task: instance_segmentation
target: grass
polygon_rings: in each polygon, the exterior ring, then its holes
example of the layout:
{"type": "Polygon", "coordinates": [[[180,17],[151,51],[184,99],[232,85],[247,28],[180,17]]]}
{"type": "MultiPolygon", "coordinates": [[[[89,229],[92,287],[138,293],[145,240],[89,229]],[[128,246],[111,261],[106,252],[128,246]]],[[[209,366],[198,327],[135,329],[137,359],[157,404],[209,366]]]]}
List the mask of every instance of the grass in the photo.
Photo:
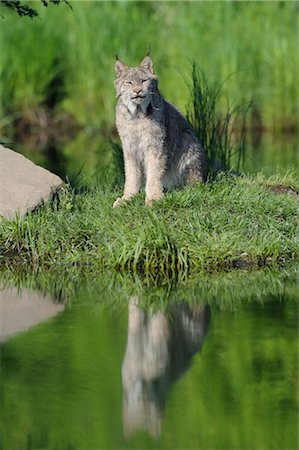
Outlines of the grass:
{"type": "Polygon", "coordinates": [[[219,107],[222,91],[222,86],[213,84],[208,81],[205,73],[201,70],[193,62],[192,77],[192,82],[190,88],[191,105],[187,112],[187,118],[193,128],[204,148],[207,156],[209,170],[210,174],[216,173],[220,170],[230,170],[234,169],[238,172],[244,168],[245,152],[246,147],[245,142],[245,137],[246,117],[250,108],[243,106],[235,106],[232,110],[231,106],[227,105],[227,109],[221,113],[221,108],[219,107]],[[234,133],[237,127],[239,128],[238,133],[234,133]]]}
{"type": "Polygon", "coordinates": [[[226,80],[221,106],[226,111],[226,97],[239,103],[246,103],[254,97],[255,102],[251,118],[253,125],[277,129],[297,127],[298,107],[297,103],[299,82],[298,77],[297,2],[292,2],[87,2],[71,2],[72,10],[66,5],[45,7],[35,4],[40,13],[40,19],[21,18],[2,9],[0,33],[1,52],[0,73],[0,98],[2,123],[6,123],[10,117],[24,117],[31,110],[50,105],[56,111],[66,111],[87,128],[92,130],[103,126],[109,129],[114,128],[114,64],[113,57],[115,49],[128,64],[135,65],[143,57],[150,44],[162,92],[184,112],[188,99],[188,88],[182,79],[190,72],[190,61],[195,61],[215,81],[226,80]]]}
{"type": "MultiPolygon", "coordinates": [[[[181,191],[172,191],[152,208],[144,207],[144,194],[139,195],[121,208],[112,209],[112,204],[117,195],[111,188],[98,184],[91,190],[79,193],[66,188],[51,204],[45,205],[33,214],[11,221],[0,222],[0,242],[1,264],[13,267],[18,263],[33,268],[47,268],[55,266],[88,267],[101,271],[108,269],[126,272],[159,275],[170,277],[177,273],[188,274],[240,267],[255,268],[266,265],[284,264],[298,258],[298,195],[276,194],[267,187],[272,182],[262,177],[254,178],[219,175],[216,180],[203,186],[189,187],[181,191]]],[[[276,182],[280,181],[298,191],[298,182],[290,173],[283,180],[277,175],[276,182]]]]}

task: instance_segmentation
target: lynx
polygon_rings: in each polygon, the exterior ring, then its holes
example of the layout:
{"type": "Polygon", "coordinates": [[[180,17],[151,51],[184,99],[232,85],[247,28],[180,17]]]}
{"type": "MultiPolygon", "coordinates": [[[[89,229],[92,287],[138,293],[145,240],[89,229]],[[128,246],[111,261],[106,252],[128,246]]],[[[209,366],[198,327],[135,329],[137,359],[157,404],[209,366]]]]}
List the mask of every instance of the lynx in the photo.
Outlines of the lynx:
{"type": "Polygon", "coordinates": [[[115,65],[116,78],[115,83],[117,101],[116,112],[116,125],[122,143],[125,169],[125,184],[123,196],[117,199],[112,206],[116,207],[137,194],[144,185],[146,194],[145,205],[151,205],[153,201],[161,199],[165,190],[185,185],[199,180],[204,183],[207,176],[207,164],[205,152],[189,124],[177,109],[177,108],[163,98],[158,89],[158,78],[153,69],[153,62],[148,54],[137,67],[130,67],[117,58],[115,65]]]}

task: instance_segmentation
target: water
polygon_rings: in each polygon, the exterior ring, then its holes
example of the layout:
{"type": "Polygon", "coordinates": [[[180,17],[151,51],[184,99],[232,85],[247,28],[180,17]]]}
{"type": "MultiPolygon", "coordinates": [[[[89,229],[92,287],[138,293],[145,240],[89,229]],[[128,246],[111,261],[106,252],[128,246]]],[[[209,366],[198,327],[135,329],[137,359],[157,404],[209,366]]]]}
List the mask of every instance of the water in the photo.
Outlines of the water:
{"type": "Polygon", "coordinates": [[[296,274],[263,272],[252,273],[240,272],[171,285],[153,285],[143,280],[120,279],[115,282],[104,275],[73,285],[64,277],[64,288],[59,287],[60,298],[53,294],[59,283],[53,277],[45,295],[36,289],[40,282],[31,281],[31,290],[19,284],[17,289],[3,285],[0,309],[6,325],[5,332],[1,329],[2,341],[0,345],[1,373],[0,449],[121,449],[125,448],[200,449],[298,449],[297,407],[298,403],[298,311],[296,274]],[[14,312],[14,320],[10,326],[5,319],[11,316],[9,309],[14,312]],[[22,314],[16,314],[17,303],[24,308],[22,314]],[[32,317],[35,310],[43,311],[40,316],[32,317]],[[31,317],[31,322],[22,323],[22,318],[31,317]]]}
{"type": "MultiPolygon", "coordinates": [[[[107,139],[100,134],[92,135],[83,131],[73,138],[67,137],[62,141],[55,139],[47,134],[35,133],[18,138],[20,144],[6,144],[10,147],[22,153],[30,159],[64,178],[68,177],[70,181],[75,181],[80,173],[80,179],[86,182],[95,175],[102,179],[113,165],[111,148],[107,139]]],[[[246,173],[254,173],[263,170],[266,175],[271,175],[279,168],[285,170],[291,167],[298,168],[298,137],[297,133],[289,134],[254,133],[248,136],[244,168],[246,173]]]]}

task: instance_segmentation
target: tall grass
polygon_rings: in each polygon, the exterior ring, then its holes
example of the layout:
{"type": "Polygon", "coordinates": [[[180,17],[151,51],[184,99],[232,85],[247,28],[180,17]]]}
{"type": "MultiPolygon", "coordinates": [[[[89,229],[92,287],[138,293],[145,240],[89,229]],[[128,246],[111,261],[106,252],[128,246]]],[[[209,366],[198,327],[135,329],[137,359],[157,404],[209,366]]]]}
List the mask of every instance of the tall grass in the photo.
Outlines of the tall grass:
{"type": "Polygon", "coordinates": [[[59,38],[58,33],[54,26],[50,27],[46,22],[37,19],[29,22],[25,19],[14,15],[1,19],[0,36],[1,55],[0,64],[0,73],[1,113],[14,112],[19,114],[44,102],[48,94],[48,90],[52,81],[57,75],[61,69],[61,60],[57,57],[59,46],[59,38]]]}
{"type": "Polygon", "coordinates": [[[187,110],[187,118],[198,136],[206,152],[208,160],[208,165],[210,173],[216,172],[219,170],[229,170],[234,169],[238,171],[243,168],[245,153],[245,133],[247,106],[237,106],[233,107],[227,106],[227,109],[223,114],[219,108],[219,102],[221,99],[221,85],[211,84],[203,71],[197,68],[195,63],[193,63],[192,76],[192,82],[190,86],[191,104],[187,110]],[[237,134],[233,134],[237,126],[238,127],[237,134]]]}
{"type": "MultiPolygon", "coordinates": [[[[72,10],[66,5],[44,8],[36,3],[41,19],[30,20],[2,11],[5,18],[1,18],[0,37],[1,52],[0,67],[0,77],[1,115],[12,113],[23,115],[28,108],[34,108],[48,100],[49,91],[61,90],[60,100],[54,107],[74,115],[79,122],[92,129],[101,126],[112,128],[114,124],[113,54],[117,49],[120,57],[130,65],[138,64],[150,44],[161,91],[183,111],[188,100],[188,90],[179,74],[189,72],[189,61],[194,60],[211,77],[217,81],[226,79],[234,73],[224,87],[226,96],[233,102],[245,102],[254,97],[255,103],[253,119],[257,125],[277,128],[297,126],[298,73],[298,51],[297,28],[298,8],[296,2],[104,2],[71,2],[72,10]]],[[[223,99],[222,108],[227,108],[223,99]]]]}

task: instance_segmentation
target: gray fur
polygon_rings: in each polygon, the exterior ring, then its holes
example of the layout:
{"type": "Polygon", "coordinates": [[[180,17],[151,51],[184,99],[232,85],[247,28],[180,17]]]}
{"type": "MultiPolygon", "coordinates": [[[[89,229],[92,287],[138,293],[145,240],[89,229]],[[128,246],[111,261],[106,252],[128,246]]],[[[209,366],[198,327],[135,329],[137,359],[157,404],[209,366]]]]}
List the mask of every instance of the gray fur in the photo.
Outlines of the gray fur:
{"type": "Polygon", "coordinates": [[[139,192],[140,188],[145,185],[146,199],[146,204],[151,205],[153,201],[162,198],[165,190],[175,187],[184,186],[189,182],[206,181],[207,173],[207,163],[205,153],[189,124],[177,109],[163,98],[158,89],[158,79],[153,70],[153,64],[150,57],[146,56],[139,66],[131,68],[118,59],[115,64],[116,77],[115,84],[117,98],[116,117],[116,125],[122,143],[125,167],[125,181],[124,194],[114,202],[113,206],[117,206],[139,192]]]}

